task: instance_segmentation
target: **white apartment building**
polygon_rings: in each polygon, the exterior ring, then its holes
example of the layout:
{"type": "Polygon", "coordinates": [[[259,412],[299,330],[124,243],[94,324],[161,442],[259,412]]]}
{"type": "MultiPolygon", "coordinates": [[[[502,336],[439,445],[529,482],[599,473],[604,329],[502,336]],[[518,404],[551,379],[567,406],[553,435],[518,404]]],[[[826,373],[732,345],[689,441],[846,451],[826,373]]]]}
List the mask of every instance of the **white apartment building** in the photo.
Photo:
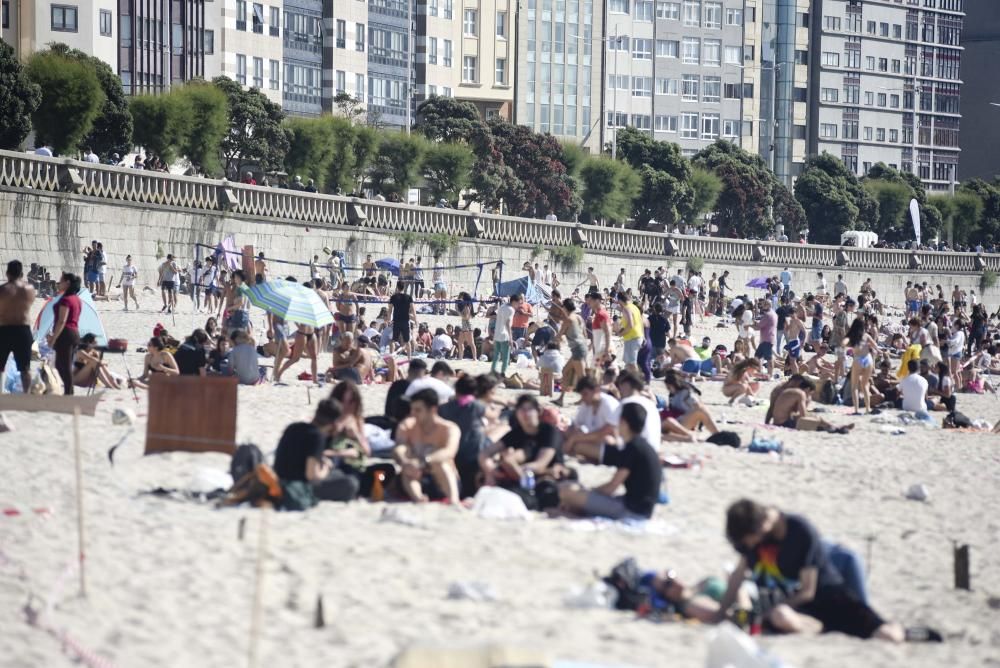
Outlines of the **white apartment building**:
{"type": "Polygon", "coordinates": [[[212,0],[205,3],[206,11],[205,19],[206,41],[205,69],[207,78],[222,75],[233,79],[247,88],[257,88],[273,102],[282,105],[283,43],[281,34],[283,13],[282,0],[269,0],[270,5],[246,0],[212,0]]]}
{"type": "Polygon", "coordinates": [[[810,107],[811,152],[828,152],[841,158],[854,174],[863,175],[879,161],[917,175],[929,190],[945,190],[956,173],[959,157],[961,35],[964,17],[962,0],[867,0],[863,3],[846,0],[815,0],[811,51],[813,83],[810,107]]]}
{"type": "Polygon", "coordinates": [[[118,0],[90,0],[76,1],[54,0],[2,0],[2,39],[13,47],[19,58],[25,59],[33,53],[45,49],[49,43],[59,42],[94,56],[107,63],[117,72],[118,60],[118,0]]]}
{"type": "Polygon", "coordinates": [[[368,90],[368,65],[371,49],[380,49],[381,39],[378,27],[372,32],[369,25],[369,3],[357,0],[324,0],[324,12],[332,10],[332,15],[325,16],[329,38],[324,46],[327,54],[324,63],[330,62],[328,71],[324,71],[324,96],[331,99],[338,94],[345,93],[367,104],[368,90]]]}

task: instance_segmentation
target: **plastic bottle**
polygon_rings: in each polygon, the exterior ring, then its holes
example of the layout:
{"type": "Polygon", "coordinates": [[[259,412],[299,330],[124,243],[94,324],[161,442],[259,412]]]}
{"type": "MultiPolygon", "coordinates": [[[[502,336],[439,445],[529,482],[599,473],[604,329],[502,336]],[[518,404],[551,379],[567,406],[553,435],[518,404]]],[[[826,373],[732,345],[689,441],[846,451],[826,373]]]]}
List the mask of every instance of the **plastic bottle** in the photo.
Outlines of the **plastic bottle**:
{"type": "Polygon", "coordinates": [[[375,471],[373,483],[370,494],[370,500],[374,502],[379,502],[384,500],[384,487],[385,473],[382,471],[375,471]]]}
{"type": "Polygon", "coordinates": [[[522,473],[520,484],[521,488],[527,491],[531,491],[535,489],[535,476],[533,471],[529,469],[525,469],[522,473]]]}
{"type": "Polygon", "coordinates": [[[658,503],[662,505],[669,505],[671,500],[669,495],[666,476],[664,475],[662,480],[658,497],[658,503]]]}

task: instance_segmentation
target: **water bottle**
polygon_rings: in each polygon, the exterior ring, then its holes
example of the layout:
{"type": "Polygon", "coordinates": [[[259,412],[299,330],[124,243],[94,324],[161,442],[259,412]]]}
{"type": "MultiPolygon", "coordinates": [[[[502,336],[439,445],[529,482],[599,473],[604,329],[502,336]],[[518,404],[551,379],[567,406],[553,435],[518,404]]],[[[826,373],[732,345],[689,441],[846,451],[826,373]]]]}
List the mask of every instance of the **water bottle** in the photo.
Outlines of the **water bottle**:
{"type": "Polygon", "coordinates": [[[657,500],[659,504],[664,505],[670,505],[670,496],[668,491],[667,482],[666,476],[664,475],[662,480],[660,489],[657,500]]]}
{"type": "Polygon", "coordinates": [[[533,491],[535,488],[535,475],[533,471],[529,469],[525,469],[522,473],[520,484],[521,488],[527,491],[533,491]]]}

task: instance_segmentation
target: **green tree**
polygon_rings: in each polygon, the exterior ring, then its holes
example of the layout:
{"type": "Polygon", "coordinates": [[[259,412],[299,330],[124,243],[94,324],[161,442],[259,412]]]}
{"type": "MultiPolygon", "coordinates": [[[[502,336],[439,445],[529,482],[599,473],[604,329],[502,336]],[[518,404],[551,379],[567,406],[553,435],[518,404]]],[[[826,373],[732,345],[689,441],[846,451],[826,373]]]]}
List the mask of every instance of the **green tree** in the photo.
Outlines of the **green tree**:
{"type": "Polygon", "coordinates": [[[600,156],[593,156],[585,159],[579,170],[579,178],[582,185],[582,212],[585,221],[594,225],[604,220],[616,224],[626,222],[632,212],[634,200],[639,196],[641,188],[640,177],[632,167],[624,162],[600,156]]]}
{"type": "MultiPolygon", "coordinates": [[[[353,155],[353,164],[351,174],[351,190],[355,187],[363,187],[366,173],[375,157],[378,148],[379,134],[375,129],[369,126],[356,126],[352,130],[350,149],[353,155]]],[[[338,180],[342,187],[346,188],[342,180],[338,180]]],[[[336,168],[336,160],[335,160],[331,168],[336,168]]]]}
{"type": "Polygon", "coordinates": [[[227,96],[228,118],[228,132],[222,142],[222,152],[227,173],[237,175],[242,172],[245,165],[256,164],[265,172],[280,169],[289,147],[290,138],[288,129],[283,126],[284,113],[279,105],[272,102],[259,90],[254,88],[244,90],[242,86],[228,77],[220,76],[211,81],[227,96]]]}
{"type": "Polygon", "coordinates": [[[133,119],[133,133],[136,144],[159,157],[167,164],[172,163],[191,128],[186,106],[181,98],[172,94],[164,95],[144,95],[130,98],[130,113],[133,119]]]}
{"type": "Polygon", "coordinates": [[[979,218],[977,231],[981,238],[975,240],[990,243],[1000,239],[1000,179],[995,178],[992,183],[981,179],[972,179],[962,184],[960,192],[968,193],[976,197],[981,202],[981,213],[979,218]]]}
{"type": "Polygon", "coordinates": [[[324,116],[316,118],[293,117],[287,120],[285,124],[290,133],[290,146],[284,161],[284,168],[291,177],[300,176],[304,179],[314,179],[318,190],[323,190],[336,147],[334,143],[334,128],[336,123],[350,128],[350,123],[346,118],[324,116]]]}
{"type": "Polygon", "coordinates": [[[942,194],[929,196],[927,202],[940,212],[942,220],[942,229],[949,243],[959,246],[964,246],[970,243],[977,234],[979,223],[983,209],[983,203],[975,194],[959,189],[954,196],[942,194]]]}
{"type": "Polygon", "coordinates": [[[703,215],[714,209],[723,186],[722,180],[712,171],[696,166],[691,170],[690,184],[694,193],[694,197],[690,212],[690,220],[692,224],[700,225],[703,215]]]}
{"type": "Polygon", "coordinates": [[[803,171],[797,180],[794,189],[795,197],[801,205],[808,221],[809,239],[812,243],[839,245],[842,232],[852,230],[872,230],[878,222],[878,202],[862,186],[854,174],[850,172],[839,158],[825,152],[820,155],[808,157],[803,171]]]}
{"type": "Polygon", "coordinates": [[[806,215],[802,206],[791,191],[777,177],[773,177],[772,195],[773,199],[772,217],[776,225],[782,225],[786,236],[793,238],[805,231],[807,227],[806,215]]]}
{"type": "Polygon", "coordinates": [[[27,66],[27,75],[41,89],[41,101],[31,117],[36,134],[36,145],[50,145],[56,155],[75,150],[90,131],[104,101],[104,95],[93,67],[79,61],[48,51],[35,53],[29,60],[27,66]]]}
{"type": "Polygon", "coordinates": [[[428,147],[423,159],[422,169],[425,182],[434,203],[444,198],[452,207],[457,207],[461,193],[471,182],[471,169],[474,159],[473,151],[466,145],[459,143],[432,143],[428,147]]]}
{"type": "Polygon", "coordinates": [[[106,157],[114,153],[123,156],[132,149],[133,122],[129,109],[129,104],[119,77],[105,61],[77,49],[72,49],[62,43],[54,43],[49,47],[52,51],[65,57],[75,59],[92,67],[104,94],[104,102],[90,132],[84,138],[81,143],[81,148],[90,147],[95,153],[106,157]]]}
{"type": "Polygon", "coordinates": [[[20,146],[31,130],[31,118],[42,100],[41,88],[32,81],[16,57],[13,48],[0,39],[0,149],[13,150],[20,146]]]}
{"type": "Polygon", "coordinates": [[[409,135],[393,131],[384,131],[379,138],[377,153],[368,174],[369,184],[374,191],[397,201],[404,201],[409,190],[416,182],[421,161],[426,148],[425,140],[417,135],[409,135]]]}
{"type": "Polygon", "coordinates": [[[362,122],[366,117],[366,112],[363,100],[344,92],[338,94],[333,98],[333,102],[339,114],[345,118],[352,124],[362,122]]]}
{"type": "Polygon", "coordinates": [[[902,217],[894,223],[901,230],[894,235],[887,232],[894,226],[884,220],[883,203],[889,207],[889,216],[893,215],[892,211],[899,193],[905,192],[907,209],[911,199],[916,199],[920,209],[921,241],[931,240],[943,230],[944,220],[943,214],[930,203],[925,188],[916,174],[901,172],[881,162],[871,167],[866,175],[861,181],[870,192],[875,192],[866,185],[873,182],[880,184],[895,184],[896,195],[892,195],[881,185],[874,186],[881,195],[879,229],[886,229],[889,240],[908,241],[914,238],[908,215],[902,217]]]}
{"type": "Polygon", "coordinates": [[[681,154],[680,147],[676,144],[653,140],[648,134],[627,126],[617,131],[617,148],[619,156],[639,172],[642,184],[641,192],[634,205],[634,225],[638,228],[644,228],[652,220],[668,226],[673,226],[689,215],[694,201],[694,193],[690,184],[690,164],[681,154]]]}
{"type": "Polygon", "coordinates": [[[414,129],[432,141],[444,141],[448,142],[469,141],[472,134],[482,123],[479,113],[474,104],[470,102],[449,97],[431,96],[417,107],[414,129]]]}
{"type": "Polygon", "coordinates": [[[587,152],[580,145],[573,141],[565,140],[560,142],[562,149],[562,161],[568,174],[574,177],[578,177],[585,162],[589,157],[587,152]]]}
{"type": "Polygon", "coordinates": [[[878,203],[879,211],[878,223],[872,231],[878,232],[880,238],[890,241],[898,241],[909,240],[913,234],[908,211],[911,194],[910,188],[905,184],[900,182],[877,179],[865,180],[864,187],[878,203]]]}
{"type": "Polygon", "coordinates": [[[177,149],[194,165],[198,165],[206,175],[215,176],[222,172],[220,154],[222,141],[229,129],[227,99],[224,93],[216,87],[203,81],[194,81],[171,91],[169,97],[176,98],[176,112],[182,114],[182,122],[186,123],[186,129],[178,133],[177,149]]]}

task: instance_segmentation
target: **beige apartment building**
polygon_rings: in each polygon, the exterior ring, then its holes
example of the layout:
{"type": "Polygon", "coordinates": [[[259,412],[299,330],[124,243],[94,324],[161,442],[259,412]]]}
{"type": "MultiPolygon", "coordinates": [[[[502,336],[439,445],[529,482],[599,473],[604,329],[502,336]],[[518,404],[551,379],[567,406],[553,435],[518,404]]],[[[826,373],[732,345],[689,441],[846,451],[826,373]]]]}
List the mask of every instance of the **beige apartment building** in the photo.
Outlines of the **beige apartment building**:
{"type": "Polygon", "coordinates": [[[473,102],[484,119],[499,117],[511,120],[512,114],[516,25],[513,20],[516,3],[511,0],[493,0],[486,2],[475,0],[418,0],[416,7],[415,94],[416,104],[434,95],[459,98],[473,102]]]}
{"type": "Polygon", "coordinates": [[[2,0],[2,39],[13,47],[18,57],[24,59],[54,42],[59,42],[99,58],[117,71],[118,0],[92,0],[80,2],[68,2],[60,0],[2,0]]]}
{"type": "Polygon", "coordinates": [[[282,105],[283,48],[282,31],[282,0],[268,0],[269,4],[260,3],[244,0],[210,0],[205,2],[206,53],[205,58],[205,68],[209,78],[220,75],[229,77],[246,87],[259,89],[273,102],[282,105]]]}

